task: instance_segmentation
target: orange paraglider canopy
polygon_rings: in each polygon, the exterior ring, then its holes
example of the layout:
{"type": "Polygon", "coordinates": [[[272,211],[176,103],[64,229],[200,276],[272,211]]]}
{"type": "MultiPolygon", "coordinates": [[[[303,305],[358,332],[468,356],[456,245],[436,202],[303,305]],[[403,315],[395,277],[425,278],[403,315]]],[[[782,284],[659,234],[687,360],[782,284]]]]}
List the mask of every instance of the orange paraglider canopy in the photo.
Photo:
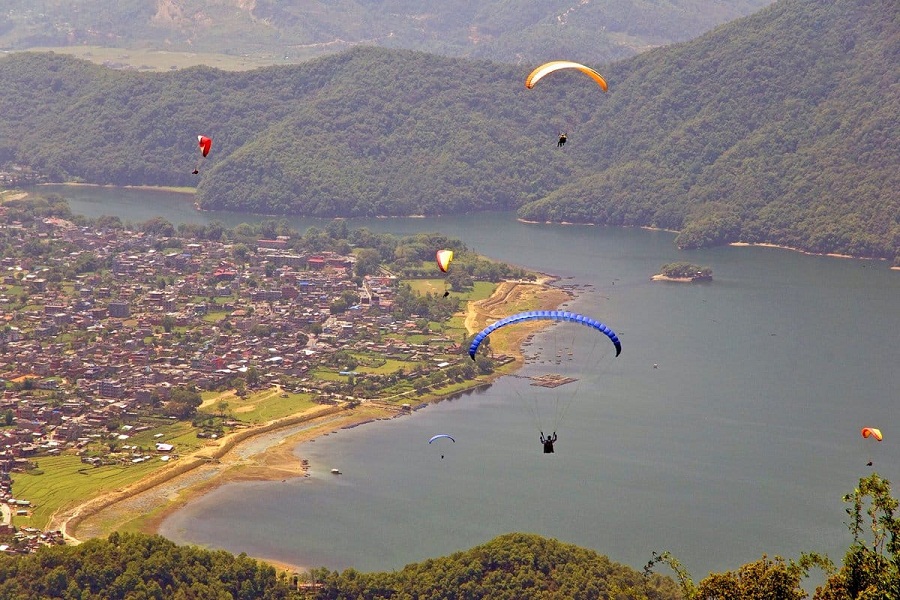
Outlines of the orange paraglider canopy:
{"type": "Polygon", "coordinates": [[[548,74],[561,69],[574,69],[583,73],[595,81],[605,93],[608,88],[606,81],[598,72],[582,64],[569,61],[551,61],[538,67],[531,72],[526,79],[525,83],[525,87],[530,89],[542,78],[548,74]]]}
{"type": "Polygon", "coordinates": [[[878,441],[882,441],[883,437],[881,432],[878,428],[864,427],[861,430],[861,435],[865,438],[872,437],[878,441]]]}

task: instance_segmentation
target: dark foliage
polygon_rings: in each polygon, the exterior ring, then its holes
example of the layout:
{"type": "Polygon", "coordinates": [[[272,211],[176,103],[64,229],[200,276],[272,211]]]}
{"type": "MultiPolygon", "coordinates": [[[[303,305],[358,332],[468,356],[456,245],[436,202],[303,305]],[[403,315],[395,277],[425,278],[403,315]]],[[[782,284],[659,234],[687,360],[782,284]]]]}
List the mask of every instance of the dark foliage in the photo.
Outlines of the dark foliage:
{"type": "Polygon", "coordinates": [[[18,557],[0,556],[0,599],[24,599],[53,598],[87,600],[123,599],[210,599],[277,600],[290,597],[290,590],[285,582],[278,579],[274,568],[242,555],[238,556],[222,551],[212,551],[190,546],[179,546],[159,536],[114,533],[106,540],[91,540],[78,546],[47,547],[35,554],[18,557]]]}
{"type": "Polygon", "coordinates": [[[666,600],[681,598],[680,593],[671,578],[655,575],[647,578],[632,568],[612,562],[608,558],[593,551],[534,535],[515,533],[501,536],[483,545],[445,557],[408,565],[400,571],[364,574],[351,569],[341,573],[319,570],[316,578],[325,585],[316,598],[332,600],[347,600],[361,598],[372,600],[410,598],[447,600],[477,598],[497,600],[528,598],[534,600],[557,598],[581,599],[598,598],[624,598],[666,600]]]}

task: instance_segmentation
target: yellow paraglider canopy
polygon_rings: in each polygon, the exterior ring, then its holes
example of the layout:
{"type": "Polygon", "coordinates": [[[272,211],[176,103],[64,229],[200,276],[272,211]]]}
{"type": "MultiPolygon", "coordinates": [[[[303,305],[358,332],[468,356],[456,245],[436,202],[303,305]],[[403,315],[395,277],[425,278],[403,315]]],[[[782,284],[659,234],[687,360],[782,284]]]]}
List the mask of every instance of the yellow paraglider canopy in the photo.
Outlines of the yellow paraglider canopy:
{"type": "Polygon", "coordinates": [[[861,435],[865,438],[873,437],[878,441],[882,441],[883,437],[882,432],[878,428],[866,427],[861,428],[861,435]]]}
{"type": "Polygon", "coordinates": [[[602,76],[596,71],[584,65],[569,61],[551,61],[540,66],[533,70],[525,80],[525,84],[526,88],[531,89],[541,78],[550,73],[562,69],[575,69],[591,77],[601,88],[605,93],[608,89],[608,85],[602,76]]]}
{"type": "Polygon", "coordinates": [[[454,254],[452,250],[445,249],[437,251],[436,256],[436,261],[439,267],[442,272],[447,272],[450,264],[453,259],[454,254]]]}

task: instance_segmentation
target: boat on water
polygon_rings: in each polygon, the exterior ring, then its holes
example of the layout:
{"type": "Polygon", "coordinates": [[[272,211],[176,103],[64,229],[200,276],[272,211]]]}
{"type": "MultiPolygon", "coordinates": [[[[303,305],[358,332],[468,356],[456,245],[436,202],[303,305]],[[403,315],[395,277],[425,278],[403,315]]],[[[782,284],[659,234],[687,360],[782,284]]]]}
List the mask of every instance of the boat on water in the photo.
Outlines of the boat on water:
{"type": "Polygon", "coordinates": [[[331,471],[331,473],[337,475],[342,474],[340,470],[336,468],[332,468],[331,471]]]}

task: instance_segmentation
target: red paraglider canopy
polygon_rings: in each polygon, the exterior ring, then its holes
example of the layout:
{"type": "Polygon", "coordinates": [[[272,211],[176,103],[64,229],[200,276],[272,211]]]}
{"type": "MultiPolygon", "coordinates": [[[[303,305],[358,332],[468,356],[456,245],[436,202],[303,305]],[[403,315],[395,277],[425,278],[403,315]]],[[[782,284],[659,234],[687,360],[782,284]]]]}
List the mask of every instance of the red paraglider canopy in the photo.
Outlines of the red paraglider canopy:
{"type": "Polygon", "coordinates": [[[207,156],[211,148],[212,141],[209,137],[198,135],[198,146],[200,149],[203,157],[207,156]]]}
{"type": "Polygon", "coordinates": [[[192,172],[195,175],[199,174],[199,169],[200,163],[208,154],[211,148],[212,142],[211,138],[202,135],[198,135],[198,146],[201,152],[202,158],[198,159],[198,164],[192,172]]]}

